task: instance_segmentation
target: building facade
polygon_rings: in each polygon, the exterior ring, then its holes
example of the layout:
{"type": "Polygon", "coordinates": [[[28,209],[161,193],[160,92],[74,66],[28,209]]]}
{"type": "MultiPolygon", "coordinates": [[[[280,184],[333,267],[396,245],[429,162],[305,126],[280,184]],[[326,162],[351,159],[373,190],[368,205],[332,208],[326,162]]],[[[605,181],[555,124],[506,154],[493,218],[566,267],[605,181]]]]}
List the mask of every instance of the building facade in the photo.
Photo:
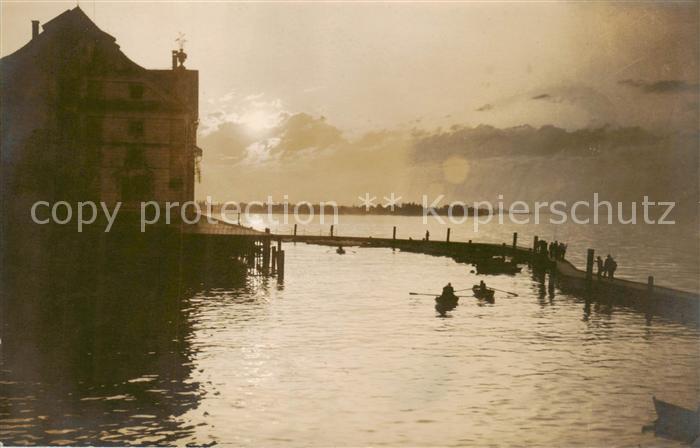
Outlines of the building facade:
{"type": "Polygon", "coordinates": [[[3,191],[5,197],[48,200],[87,200],[102,201],[111,205],[122,201],[122,209],[138,208],[141,201],[182,202],[193,200],[201,150],[196,145],[198,118],[198,72],[184,68],[186,54],[181,50],[171,52],[171,69],[159,70],[145,69],[132,61],[122,52],[113,37],[99,29],[80,8],[76,7],[61,14],[43,25],[41,33],[37,21],[32,22],[32,39],[22,48],[1,60],[2,78],[2,147],[3,191]]]}

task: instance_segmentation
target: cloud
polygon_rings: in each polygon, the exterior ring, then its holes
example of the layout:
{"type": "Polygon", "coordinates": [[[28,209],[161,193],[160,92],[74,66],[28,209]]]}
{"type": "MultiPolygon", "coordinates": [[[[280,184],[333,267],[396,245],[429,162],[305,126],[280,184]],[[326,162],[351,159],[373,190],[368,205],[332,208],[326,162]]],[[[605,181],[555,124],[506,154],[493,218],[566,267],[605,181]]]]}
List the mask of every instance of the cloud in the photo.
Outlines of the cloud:
{"type": "Polygon", "coordinates": [[[334,126],[327,123],[324,117],[314,117],[305,113],[281,114],[277,123],[272,126],[260,128],[251,128],[249,121],[245,119],[247,114],[235,115],[234,120],[221,122],[212,129],[206,130],[200,138],[200,145],[205,149],[205,163],[221,163],[229,165],[255,165],[278,161],[296,155],[302,151],[310,152],[321,151],[343,144],[345,140],[340,130],[334,126]]]}
{"type": "Polygon", "coordinates": [[[279,149],[284,152],[290,153],[306,149],[311,149],[322,150],[344,142],[341,131],[334,126],[327,123],[324,117],[315,118],[305,113],[299,113],[290,116],[272,131],[280,135],[279,149]]]}
{"type": "Polygon", "coordinates": [[[243,99],[247,101],[252,101],[257,100],[263,97],[264,97],[264,93],[255,93],[257,94],[252,94],[248,95],[243,99]]]}
{"type": "Polygon", "coordinates": [[[202,184],[200,189],[225,200],[263,200],[267,194],[288,194],[292,200],[333,200],[351,204],[361,192],[377,190],[377,194],[389,194],[394,188],[407,189],[410,182],[407,158],[410,146],[420,134],[413,134],[410,129],[375,130],[349,138],[324,118],[304,113],[296,113],[285,117],[278,125],[261,133],[252,133],[244,124],[233,122],[223,123],[207,134],[200,136],[200,145],[204,151],[202,163],[202,184]]]}
{"type": "Polygon", "coordinates": [[[203,184],[197,188],[223,200],[261,200],[271,193],[276,199],[287,193],[292,201],[334,201],[347,204],[355,202],[358,195],[368,192],[380,196],[395,192],[408,200],[419,201],[423,194],[433,197],[444,193],[449,200],[493,200],[499,192],[511,200],[588,200],[595,191],[608,200],[637,200],[644,195],[675,200],[685,194],[690,204],[695,204],[698,156],[695,146],[696,133],[683,138],[680,134],[660,135],[639,127],[600,126],[569,130],[550,125],[538,127],[526,125],[503,128],[481,125],[475,127],[459,124],[446,129],[428,129],[421,127],[380,129],[348,137],[324,118],[304,113],[286,114],[278,125],[261,133],[252,133],[243,123],[227,122],[200,139],[205,154],[202,162],[203,184]]]}
{"type": "Polygon", "coordinates": [[[537,128],[527,125],[505,128],[498,128],[486,125],[481,125],[476,127],[458,127],[445,132],[438,131],[417,138],[414,145],[414,157],[417,163],[446,159],[453,156],[465,157],[470,159],[479,158],[502,157],[517,158],[521,157],[565,155],[570,156],[589,156],[594,152],[607,151],[623,147],[651,145],[659,139],[655,135],[639,127],[615,127],[603,126],[572,131],[549,125],[537,128]]]}
{"type": "Polygon", "coordinates": [[[260,133],[278,125],[288,114],[282,101],[278,98],[269,98],[263,93],[255,93],[244,95],[232,90],[211,103],[216,105],[217,109],[207,114],[203,119],[200,126],[202,135],[207,135],[226,123],[236,123],[246,126],[251,131],[260,133]]]}
{"type": "Polygon", "coordinates": [[[681,201],[694,207],[697,203],[698,155],[696,148],[697,133],[659,135],[638,127],[618,127],[606,126],[568,130],[552,126],[533,127],[528,125],[505,128],[481,125],[476,127],[463,127],[448,131],[438,131],[417,137],[410,146],[412,154],[406,167],[411,171],[416,193],[404,197],[419,197],[420,192],[428,190],[461,200],[495,200],[498,194],[503,194],[507,201],[562,200],[566,201],[589,200],[595,192],[612,201],[638,201],[644,196],[681,201]],[[459,168],[461,163],[468,174],[459,184],[448,183],[450,169],[459,168]]]}
{"type": "Polygon", "coordinates": [[[626,79],[618,82],[618,84],[636,88],[645,93],[652,94],[668,94],[690,92],[698,92],[699,86],[697,83],[691,83],[681,80],[662,80],[651,82],[642,80],[626,79]]]}
{"type": "Polygon", "coordinates": [[[560,127],[572,129],[586,127],[600,126],[607,123],[618,124],[618,112],[613,99],[605,92],[585,84],[566,82],[539,86],[536,90],[528,90],[501,97],[487,98],[489,102],[477,109],[473,116],[465,118],[485,122],[503,127],[526,123],[539,126],[553,123],[560,127]],[[491,111],[486,119],[474,116],[478,112],[491,111]]]}

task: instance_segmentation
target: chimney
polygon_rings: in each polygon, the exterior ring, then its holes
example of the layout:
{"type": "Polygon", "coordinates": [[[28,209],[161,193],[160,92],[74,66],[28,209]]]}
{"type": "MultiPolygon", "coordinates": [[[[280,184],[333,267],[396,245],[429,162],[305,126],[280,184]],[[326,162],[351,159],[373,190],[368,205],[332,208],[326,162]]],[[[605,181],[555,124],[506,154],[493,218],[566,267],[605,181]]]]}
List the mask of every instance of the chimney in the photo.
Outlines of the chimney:
{"type": "Polygon", "coordinates": [[[176,50],[172,50],[172,68],[174,71],[177,67],[178,62],[177,59],[177,52],[176,50]]]}
{"type": "Polygon", "coordinates": [[[41,23],[37,20],[32,20],[32,39],[35,39],[39,34],[39,23],[41,23]]]}

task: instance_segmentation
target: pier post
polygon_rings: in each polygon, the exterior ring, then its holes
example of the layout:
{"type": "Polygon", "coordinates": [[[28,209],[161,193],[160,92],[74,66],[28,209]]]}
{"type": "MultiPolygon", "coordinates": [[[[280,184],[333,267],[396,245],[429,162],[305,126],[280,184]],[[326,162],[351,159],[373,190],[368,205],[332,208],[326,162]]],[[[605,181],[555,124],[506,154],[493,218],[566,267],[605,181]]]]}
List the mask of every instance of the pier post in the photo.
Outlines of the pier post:
{"type": "Polygon", "coordinates": [[[513,245],[512,243],[513,249],[516,249],[517,245],[518,234],[519,233],[515,232],[513,234],[513,245]]]}
{"type": "Polygon", "coordinates": [[[451,230],[448,226],[446,236],[446,242],[450,243],[450,236],[451,230]]]}
{"type": "Polygon", "coordinates": [[[278,259],[277,262],[277,270],[278,280],[282,280],[284,278],[285,256],[285,252],[284,250],[280,250],[277,254],[278,259]]]}
{"type": "Polygon", "coordinates": [[[293,233],[294,240],[296,240],[297,234],[297,224],[294,224],[294,228],[293,233]]]}
{"type": "Polygon", "coordinates": [[[535,235],[533,241],[533,253],[537,253],[537,251],[538,247],[539,239],[537,235],[535,235]]]}
{"type": "Polygon", "coordinates": [[[331,225],[330,228],[330,236],[333,237],[334,235],[334,225],[331,225]]]}
{"type": "Polygon", "coordinates": [[[276,270],[277,260],[277,248],[273,246],[272,248],[271,246],[271,272],[274,274],[276,270]]]}
{"type": "Polygon", "coordinates": [[[248,267],[253,268],[255,267],[255,242],[253,241],[249,241],[246,248],[246,259],[248,267]]]}
{"type": "Polygon", "coordinates": [[[645,316],[649,324],[652,320],[655,309],[654,294],[654,276],[648,276],[645,306],[645,316]]]}
{"type": "Polygon", "coordinates": [[[393,226],[393,229],[392,240],[396,240],[397,227],[395,226],[393,226]]]}
{"type": "Polygon", "coordinates": [[[278,252],[282,250],[282,239],[280,236],[277,240],[277,250],[278,252]]]}
{"type": "Polygon", "coordinates": [[[587,251],[586,274],[586,280],[589,284],[592,281],[593,273],[594,256],[595,252],[594,249],[588,249],[587,251]]]}
{"type": "Polygon", "coordinates": [[[266,271],[269,269],[270,263],[270,250],[271,244],[270,229],[266,227],[265,232],[265,236],[263,240],[263,252],[262,256],[263,260],[262,259],[263,270],[266,271]]]}

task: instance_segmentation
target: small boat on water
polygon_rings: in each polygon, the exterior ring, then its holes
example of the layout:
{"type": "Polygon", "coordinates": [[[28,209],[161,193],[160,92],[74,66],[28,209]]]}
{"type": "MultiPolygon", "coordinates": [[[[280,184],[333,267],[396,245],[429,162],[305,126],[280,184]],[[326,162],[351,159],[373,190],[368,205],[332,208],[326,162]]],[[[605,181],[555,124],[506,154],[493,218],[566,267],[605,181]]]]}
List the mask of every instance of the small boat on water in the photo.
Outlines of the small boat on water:
{"type": "Polygon", "coordinates": [[[491,257],[491,258],[477,262],[476,267],[477,274],[486,275],[493,275],[500,274],[513,275],[520,272],[522,270],[513,259],[504,257],[491,257]]]}
{"type": "Polygon", "coordinates": [[[443,295],[445,294],[435,297],[436,306],[435,307],[436,311],[442,315],[449,311],[453,310],[458,305],[459,297],[452,295],[443,295]]]}
{"type": "Polygon", "coordinates": [[[455,296],[456,295],[447,296],[443,295],[437,296],[435,299],[436,303],[439,304],[447,306],[456,306],[458,303],[459,297],[455,296]]]}
{"type": "Polygon", "coordinates": [[[483,288],[479,285],[474,285],[472,289],[474,295],[477,299],[481,299],[489,301],[494,301],[495,290],[488,288],[483,288]]]}
{"type": "Polygon", "coordinates": [[[336,249],[336,253],[341,255],[346,253],[346,252],[343,248],[342,246],[336,249]]]}
{"type": "Polygon", "coordinates": [[[691,410],[660,400],[653,397],[654,406],[657,414],[657,419],[654,424],[654,431],[657,436],[665,437],[676,440],[691,443],[697,439],[700,435],[700,408],[695,411],[691,410]]]}

